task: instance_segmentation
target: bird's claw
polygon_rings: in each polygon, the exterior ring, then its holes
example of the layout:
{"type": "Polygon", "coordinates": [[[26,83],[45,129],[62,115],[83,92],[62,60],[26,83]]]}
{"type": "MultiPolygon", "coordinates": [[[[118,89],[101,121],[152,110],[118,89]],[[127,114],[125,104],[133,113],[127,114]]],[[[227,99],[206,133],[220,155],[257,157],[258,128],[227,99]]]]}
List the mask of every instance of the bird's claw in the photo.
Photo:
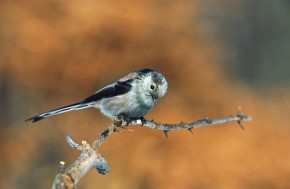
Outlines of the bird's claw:
{"type": "Polygon", "coordinates": [[[129,125],[131,120],[129,120],[131,119],[123,115],[118,115],[120,116],[113,116],[113,124],[117,126],[118,127],[123,127],[121,126],[125,127],[129,125]]]}

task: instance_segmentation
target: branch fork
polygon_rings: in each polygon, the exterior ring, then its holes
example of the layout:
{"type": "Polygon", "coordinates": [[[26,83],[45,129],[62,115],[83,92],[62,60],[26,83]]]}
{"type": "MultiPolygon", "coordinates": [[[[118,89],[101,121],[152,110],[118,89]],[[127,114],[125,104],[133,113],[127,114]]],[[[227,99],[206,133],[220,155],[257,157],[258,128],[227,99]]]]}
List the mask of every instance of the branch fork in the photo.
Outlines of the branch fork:
{"type": "Polygon", "coordinates": [[[109,165],[103,156],[99,153],[99,149],[103,143],[113,132],[117,132],[119,128],[126,128],[131,125],[142,126],[148,127],[152,129],[162,130],[168,139],[168,131],[185,130],[189,130],[192,134],[192,129],[203,126],[207,126],[223,124],[230,122],[237,122],[241,129],[245,129],[244,128],[241,123],[243,121],[251,121],[252,117],[243,115],[239,107],[239,110],[236,116],[232,116],[225,118],[212,119],[206,118],[202,119],[189,123],[185,123],[181,122],[178,124],[165,124],[154,122],[153,120],[149,121],[144,119],[127,119],[123,117],[114,117],[112,120],[112,124],[104,130],[102,132],[95,140],[92,144],[88,144],[85,140],[80,144],[76,143],[70,136],[67,136],[67,141],[70,146],[75,149],[81,151],[81,155],[76,159],[77,160],[65,169],[65,162],[61,161],[59,168],[52,187],[54,189],[73,189],[77,188],[76,185],[81,179],[91,168],[95,168],[101,174],[105,174],[109,172],[109,165]]]}

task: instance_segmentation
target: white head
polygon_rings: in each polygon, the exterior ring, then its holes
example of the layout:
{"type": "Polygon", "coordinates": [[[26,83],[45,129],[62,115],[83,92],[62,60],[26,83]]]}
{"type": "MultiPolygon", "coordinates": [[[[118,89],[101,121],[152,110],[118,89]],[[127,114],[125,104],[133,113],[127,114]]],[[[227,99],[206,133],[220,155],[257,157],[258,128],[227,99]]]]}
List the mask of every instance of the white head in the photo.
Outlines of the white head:
{"type": "Polygon", "coordinates": [[[138,70],[138,78],[142,81],[141,84],[142,89],[145,91],[146,95],[150,96],[153,100],[154,101],[164,96],[167,91],[168,85],[168,84],[164,76],[160,73],[156,71],[149,69],[138,70]]]}

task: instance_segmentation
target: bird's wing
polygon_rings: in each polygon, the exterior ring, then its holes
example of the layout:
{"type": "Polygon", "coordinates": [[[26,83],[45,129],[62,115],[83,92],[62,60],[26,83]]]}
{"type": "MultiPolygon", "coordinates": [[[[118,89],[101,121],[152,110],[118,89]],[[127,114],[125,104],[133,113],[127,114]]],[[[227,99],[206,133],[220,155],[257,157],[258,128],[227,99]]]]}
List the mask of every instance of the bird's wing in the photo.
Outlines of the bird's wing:
{"type": "Polygon", "coordinates": [[[85,103],[92,102],[100,100],[104,98],[108,98],[121,95],[126,93],[130,91],[132,87],[131,82],[132,84],[133,79],[129,79],[127,80],[120,81],[120,80],[115,83],[101,89],[91,96],[85,99],[82,103],[85,103]]]}

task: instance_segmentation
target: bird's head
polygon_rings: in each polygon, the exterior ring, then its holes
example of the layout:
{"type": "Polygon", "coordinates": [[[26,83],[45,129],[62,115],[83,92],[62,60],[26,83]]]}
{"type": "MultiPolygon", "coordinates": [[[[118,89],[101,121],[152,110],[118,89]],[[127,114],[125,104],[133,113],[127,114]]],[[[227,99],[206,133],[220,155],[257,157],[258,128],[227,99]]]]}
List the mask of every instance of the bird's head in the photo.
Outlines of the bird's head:
{"type": "Polygon", "coordinates": [[[167,91],[168,85],[168,84],[164,76],[160,73],[156,71],[148,69],[144,69],[139,71],[141,78],[141,82],[142,88],[146,91],[146,95],[150,95],[154,102],[155,101],[164,96],[167,91]]]}

